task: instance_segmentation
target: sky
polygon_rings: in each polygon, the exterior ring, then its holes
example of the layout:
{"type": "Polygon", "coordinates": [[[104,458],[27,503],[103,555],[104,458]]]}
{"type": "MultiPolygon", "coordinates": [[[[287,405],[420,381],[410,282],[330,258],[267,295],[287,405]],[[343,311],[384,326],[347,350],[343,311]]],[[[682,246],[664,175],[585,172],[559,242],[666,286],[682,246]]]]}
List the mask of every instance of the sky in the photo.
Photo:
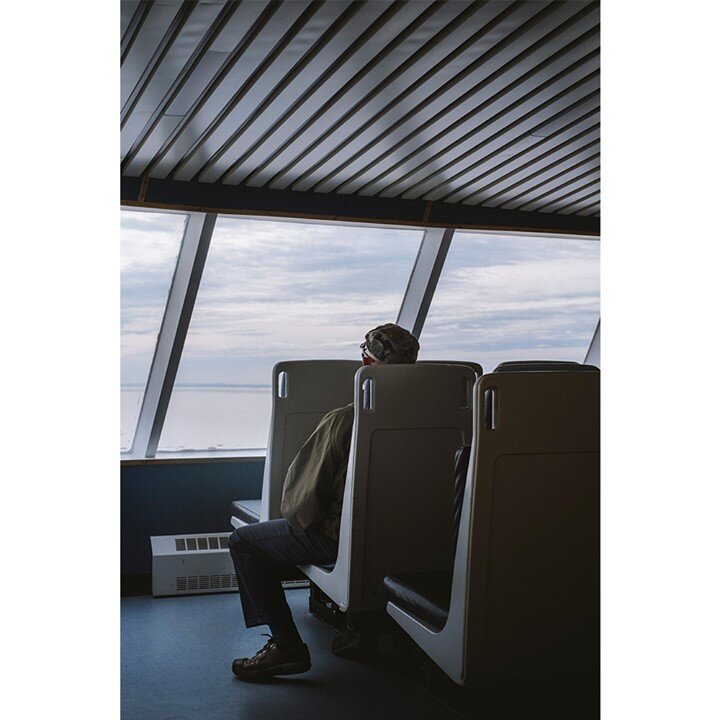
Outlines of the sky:
{"type": "Polygon", "coordinates": [[[155,213],[121,210],[121,385],[145,385],[154,348],[160,326],[186,219],[185,214],[155,213]]]}
{"type": "MultiPolygon", "coordinates": [[[[326,357],[355,358],[365,332],[376,325],[395,321],[422,236],[422,230],[329,225],[223,217],[217,221],[175,386],[268,384],[273,363],[282,360],[326,357]]],[[[534,358],[583,360],[599,314],[600,244],[596,240],[567,239],[456,232],[421,338],[421,359],[466,359],[482,363],[487,371],[503,360],[534,358]]],[[[184,215],[122,210],[122,382],[125,387],[145,383],[184,226],[184,215]]]]}
{"type": "Polygon", "coordinates": [[[423,348],[434,356],[449,359],[474,359],[482,364],[486,372],[505,360],[540,359],[583,361],[599,316],[600,242],[588,240],[465,233],[455,233],[422,334],[423,348]]]}

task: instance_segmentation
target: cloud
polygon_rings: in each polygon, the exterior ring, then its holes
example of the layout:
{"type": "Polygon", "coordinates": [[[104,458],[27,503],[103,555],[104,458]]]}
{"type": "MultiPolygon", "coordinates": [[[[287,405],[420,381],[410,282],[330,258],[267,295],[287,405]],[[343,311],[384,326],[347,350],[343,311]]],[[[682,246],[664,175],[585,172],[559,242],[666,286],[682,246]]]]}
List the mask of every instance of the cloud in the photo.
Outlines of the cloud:
{"type": "MultiPolygon", "coordinates": [[[[150,274],[160,273],[165,277],[169,272],[168,282],[171,277],[180,247],[187,217],[185,214],[157,213],[126,210],[121,210],[121,275],[133,276],[137,273],[150,274]]],[[[127,281],[123,276],[123,284],[127,281]]]]}
{"type": "Polygon", "coordinates": [[[423,352],[455,359],[477,360],[489,370],[503,360],[539,358],[583,360],[599,314],[599,243],[593,241],[501,236],[488,236],[459,233],[455,237],[426,322],[421,340],[423,352]]]}

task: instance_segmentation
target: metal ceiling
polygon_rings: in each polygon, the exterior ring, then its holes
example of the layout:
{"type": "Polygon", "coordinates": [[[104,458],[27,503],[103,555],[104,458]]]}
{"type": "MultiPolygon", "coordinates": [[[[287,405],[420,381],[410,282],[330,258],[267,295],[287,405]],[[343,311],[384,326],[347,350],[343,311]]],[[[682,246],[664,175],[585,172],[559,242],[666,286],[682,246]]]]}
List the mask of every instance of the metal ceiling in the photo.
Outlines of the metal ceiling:
{"type": "Polygon", "coordinates": [[[184,2],[123,0],[121,47],[121,171],[124,178],[144,178],[143,183],[125,183],[124,200],[143,200],[149,186],[200,188],[198,199],[215,187],[228,199],[229,188],[277,190],[317,202],[320,195],[338,200],[362,197],[416,201],[429,205],[473,207],[493,218],[523,219],[568,216],[562,227],[597,227],[599,214],[599,3],[582,1],[451,1],[249,0],[184,2]]]}

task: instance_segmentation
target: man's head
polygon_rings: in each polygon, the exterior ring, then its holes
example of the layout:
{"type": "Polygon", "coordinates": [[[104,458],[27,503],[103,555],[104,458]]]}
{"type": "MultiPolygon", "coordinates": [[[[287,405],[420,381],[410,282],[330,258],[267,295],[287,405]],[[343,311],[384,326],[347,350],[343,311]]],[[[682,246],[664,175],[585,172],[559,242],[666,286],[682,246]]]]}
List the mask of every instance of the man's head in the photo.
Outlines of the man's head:
{"type": "Polygon", "coordinates": [[[370,330],[365,337],[365,341],[361,344],[363,364],[368,365],[376,362],[384,364],[415,363],[419,350],[419,342],[409,331],[393,323],[388,323],[370,330]]]}

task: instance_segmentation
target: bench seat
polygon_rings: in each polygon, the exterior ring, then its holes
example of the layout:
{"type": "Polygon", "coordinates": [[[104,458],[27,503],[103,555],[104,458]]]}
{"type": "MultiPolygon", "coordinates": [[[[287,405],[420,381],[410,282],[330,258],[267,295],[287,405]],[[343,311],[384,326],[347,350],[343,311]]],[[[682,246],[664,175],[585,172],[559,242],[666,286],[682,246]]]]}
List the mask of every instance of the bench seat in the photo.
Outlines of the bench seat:
{"type": "Polygon", "coordinates": [[[383,591],[386,599],[392,602],[421,619],[439,631],[447,621],[450,603],[452,575],[451,571],[438,571],[436,572],[419,572],[399,574],[394,576],[385,576],[383,586],[383,591]]]}
{"type": "Polygon", "coordinates": [[[260,516],[260,511],[261,499],[254,500],[239,500],[231,502],[231,516],[237,518],[246,524],[253,524],[259,522],[260,516]]]}

